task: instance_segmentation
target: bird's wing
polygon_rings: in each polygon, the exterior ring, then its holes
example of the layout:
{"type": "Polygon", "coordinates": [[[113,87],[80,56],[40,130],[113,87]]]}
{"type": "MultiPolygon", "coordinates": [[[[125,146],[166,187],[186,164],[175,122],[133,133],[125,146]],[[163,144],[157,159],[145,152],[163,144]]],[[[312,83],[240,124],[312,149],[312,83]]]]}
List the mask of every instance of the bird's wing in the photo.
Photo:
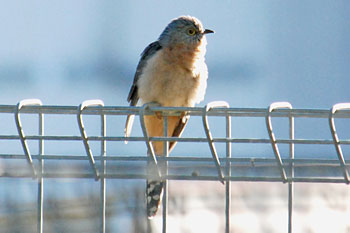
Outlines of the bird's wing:
{"type": "MultiPolygon", "coordinates": [[[[147,128],[148,136],[151,137],[161,137],[164,135],[163,128],[163,123],[164,125],[163,118],[165,117],[159,117],[155,115],[147,115],[145,116],[144,116],[146,128],[147,128]]],[[[168,136],[176,137],[180,137],[185,127],[188,120],[188,116],[169,116],[167,117],[168,125],[168,136]]],[[[153,141],[152,143],[154,151],[156,155],[160,156],[164,155],[164,143],[160,141],[153,141]]],[[[176,142],[169,142],[169,152],[168,150],[169,154],[176,144],[176,142]]]]}
{"type": "MultiPolygon", "coordinates": [[[[144,51],[142,52],[140,61],[139,62],[134,76],[134,80],[127,98],[127,101],[130,102],[130,106],[136,106],[137,103],[139,99],[137,83],[147,62],[147,60],[159,50],[161,49],[161,45],[157,40],[146,47],[144,51]]],[[[130,135],[131,131],[134,120],[134,115],[128,115],[127,118],[125,126],[125,137],[131,136],[130,135]]]]}
{"type": "MultiPolygon", "coordinates": [[[[172,134],[172,137],[180,137],[189,119],[189,116],[182,116],[184,117],[180,117],[178,122],[172,134]]],[[[169,143],[169,152],[175,147],[176,143],[176,141],[173,141],[169,143]]]]}

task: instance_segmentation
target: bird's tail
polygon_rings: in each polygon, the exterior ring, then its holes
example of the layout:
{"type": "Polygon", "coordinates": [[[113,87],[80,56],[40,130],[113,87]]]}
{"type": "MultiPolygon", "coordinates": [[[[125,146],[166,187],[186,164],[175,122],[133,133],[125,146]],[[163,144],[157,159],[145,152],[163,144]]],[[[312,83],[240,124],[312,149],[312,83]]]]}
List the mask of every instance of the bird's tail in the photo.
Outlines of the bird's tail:
{"type": "Polygon", "coordinates": [[[162,199],[164,183],[163,181],[151,180],[147,180],[146,187],[147,185],[146,190],[147,214],[148,218],[150,218],[154,217],[157,212],[160,205],[160,203],[162,199]]]}

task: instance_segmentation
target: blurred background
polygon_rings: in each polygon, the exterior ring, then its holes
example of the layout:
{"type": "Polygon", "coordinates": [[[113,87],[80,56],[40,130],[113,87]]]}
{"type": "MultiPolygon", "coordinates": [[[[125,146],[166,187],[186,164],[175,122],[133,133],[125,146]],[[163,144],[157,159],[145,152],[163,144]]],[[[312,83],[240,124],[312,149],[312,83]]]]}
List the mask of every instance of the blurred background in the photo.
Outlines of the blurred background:
{"type": "MultiPolygon", "coordinates": [[[[200,107],[213,100],[225,100],[233,107],[255,107],[264,108],[274,101],[288,101],[296,108],[328,108],[339,102],[350,102],[350,42],[350,4],[347,0],[331,1],[304,0],[290,1],[195,1],[189,0],[167,1],[121,1],[93,0],[63,1],[0,1],[0,104],[15,104],[22,99],[37,98],[47,105],[77,105],[88,99],[102,99],[106,105],[127,105],[126,99],[141,52],[150,43],[157,39],[164,28],[172,19],[181,15],[192,15],[200,19],[205,27],[217,32],[207,36],[208,43],[206,59],[209,71],[207,94],[200,107]]],[[[98,221],[94,199],[98,199],[99,185],[89,180],[59,180],[51,179],[46,186],[45,232],[98,232],[98,221]]],[[[286,232],[287,214],[284,196],[286,189],[282,184],[251,184],[237,183],[235,208],[232,218],[233,232],[286,232]]],[[[300,201],[297,205],[295,232],[350,232],[350,226],[343,218],[350,213],[348,186],[342,185],[329,185],[327,189],[338,190],[331,195],[319,185],[296,185],[300,201]],[[329,218],[340,220],[329,229],[329,218]]],[[[173,219],[170,232],[199,232],[195,223],[211,232],[223,232],[223,197],[214,193],[203,196],[203,190],[218,190],[223,188],[211,182],[194,183],[188,182],[181,186],[193,189],[190,195],[174,182],[174,188],[170,190],[176,200],[186,200],[182,212],[170,214],[173,219]],[[205,225],[205,219],[209,219],[215,223],[205,225]]],[[[35,232],[36,185],[34,181],[2,178],[0,182],[0,220],[1,232],[35,232]]],[[[142,203],[144,181],[114,181],[108,181],[108,232],[143,232],[144,223],[135,220],[142,203]]],[[[328,126],[325,121],[312,124],[308,121],[296,122],[298,129],[297,136],[307,138],[330,138],[328,126]]],[[[234,133],[240,137],[267,137],[265,126],[262,121],[243,121],[235,126],[234,133]]],[[[46,128],[47,133],[78,134],[74,124],[51,118],[52,128],[46,128]]],[[[242,145],[234,151],[236,156],[258,156],[267,152],[272,155],[270,145],[248,149],[242,145]]],[[[296,152],[309,152],[305,156],[327,156],[334,148],[307,148],[298,146],[296,152]]],[[[114,153],[135,154],[145,153],[144,144],[132,148],[114,145],[110,147],[114,153]]],[[[16,134],[12,116],[2,117],[1,130],[10,134],[16,134]]],[[[72,145],[62,146],[48,144],[48,150],[68,154],[77,149],[72,145]]],[[[113,120],[113,128],[108,128],[110,135],[122,135],[123,120],[113,120]]],[[[189,148],[179,145],[173,153],[180,154],[191,150],[204,154],[208,152],[207,148],[189,148]]],[[[185,136],[203,133],[194,120],[185,131],[185,136]]],[[[10,143],[1,144],[1,150],[22,151],[10,143]]],[[[0,169],[7,164],[0,161],[0,169]]],[[[140,132],[135,124],[135,134],[140,132]]]]}

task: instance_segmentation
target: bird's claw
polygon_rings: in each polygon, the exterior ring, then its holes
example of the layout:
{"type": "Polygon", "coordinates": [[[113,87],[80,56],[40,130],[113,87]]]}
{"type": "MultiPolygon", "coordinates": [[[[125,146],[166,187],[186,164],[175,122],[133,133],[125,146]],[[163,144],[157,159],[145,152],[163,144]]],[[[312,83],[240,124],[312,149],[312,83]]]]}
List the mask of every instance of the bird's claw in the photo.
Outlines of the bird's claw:
{"type": "MultiPolygon", "coordinates": [[[[161,105],[157,102],[150,102],[145,104],[144,103],[144,108],[147,109],[149,109],[151,107],[160,107],[161,105]]],[[[162,119],[163,115],[162,117],[162,112],[160,111],[155,111],[155,114],[156,116],[159,120],[162,119]]]]}
{"type": "Polygon", "coordinates": [[[159,120],[162,119],[163,116],[161,111],[155,111],[155,114],[156,116],[159,120]]]}

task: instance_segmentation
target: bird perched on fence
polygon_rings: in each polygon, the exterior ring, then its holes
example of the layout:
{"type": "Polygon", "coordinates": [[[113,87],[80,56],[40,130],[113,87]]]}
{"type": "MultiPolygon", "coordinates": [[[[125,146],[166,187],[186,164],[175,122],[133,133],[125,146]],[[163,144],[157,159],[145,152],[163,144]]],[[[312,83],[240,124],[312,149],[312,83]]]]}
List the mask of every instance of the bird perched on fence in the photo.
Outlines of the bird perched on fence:
{"type": "MultiPolygon", "coordinates": [[[[155,103],[165,107],[192,107],[204,99],[207,82],[208,73],[205,61],[205,57],[207,41],[205,35],[213,32],[212,30],[204,29],[201,22],[197,18],[190,16],[182,16],[173,20],[169,23],[156,41],[147,46],[141,55],[141,58],[138,64],[131,89],[127,99],[131,106],[135,106],[140,98],[142,104],[151,103],[155,103]]],[[[159,180],[148,180],[146,190],[147,214],[149,218],[153,217],[158,210],[162,195],[164,183],[159,180]]],[[[163,118],[161,114],[150,115],[145,116],[145,123],[148,135],[151,137],[163,136],[163,118]]],[[[181,135],[189,118],[182,113],[181,116],[168,116],[168,136],[177,137],[181,135]]],[[[163,156],[163,142],[151,142],[156,156],[163,156]]],[[[129,115],[125,127],[125,135],[127,138],[130,134],[134,115],[129,115]]],[[[174,147],[176,142],[169,142],[169,153],[174,147]]]]}

